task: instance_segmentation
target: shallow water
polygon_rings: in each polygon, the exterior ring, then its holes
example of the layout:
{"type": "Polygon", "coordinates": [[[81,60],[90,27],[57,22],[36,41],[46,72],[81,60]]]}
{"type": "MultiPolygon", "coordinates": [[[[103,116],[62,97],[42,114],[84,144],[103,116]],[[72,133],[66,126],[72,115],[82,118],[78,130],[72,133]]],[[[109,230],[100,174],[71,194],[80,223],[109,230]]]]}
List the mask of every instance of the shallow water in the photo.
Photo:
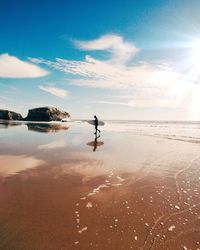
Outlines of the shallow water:
{"type": "Polygon", "coordinates": [[[0,122],[0,249],[114,249],[200,249],[200,146],[199,142],[200,134],[200,127],[198,123],[148,122],[136,122],[108,121],[102,128],[101,137],[95,139],[92,126],[85,122],[75,121],[67,123],[44,124],[36,123],[0,122]]]}

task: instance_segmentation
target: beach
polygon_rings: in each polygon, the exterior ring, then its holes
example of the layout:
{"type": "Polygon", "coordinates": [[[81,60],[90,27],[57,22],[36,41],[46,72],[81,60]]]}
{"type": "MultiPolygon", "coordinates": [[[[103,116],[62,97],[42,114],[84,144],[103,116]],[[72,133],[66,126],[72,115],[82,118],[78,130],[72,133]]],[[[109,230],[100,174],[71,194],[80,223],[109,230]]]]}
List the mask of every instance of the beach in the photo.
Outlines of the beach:
{"type": "Polygon", "coordinates": [[[95,138],[94,127],[84,121],[74,121],[63,123],[34,123],[6,122],[0,121],[0,250],[36,250],[50,249],[54,250],[87,249],[112,250],[125,249],[179,250],[200,249],[200,127],[199,123],[185,122],[105,121],[105,126],[99,127],[102,131],[100,138],[95,138]]]}

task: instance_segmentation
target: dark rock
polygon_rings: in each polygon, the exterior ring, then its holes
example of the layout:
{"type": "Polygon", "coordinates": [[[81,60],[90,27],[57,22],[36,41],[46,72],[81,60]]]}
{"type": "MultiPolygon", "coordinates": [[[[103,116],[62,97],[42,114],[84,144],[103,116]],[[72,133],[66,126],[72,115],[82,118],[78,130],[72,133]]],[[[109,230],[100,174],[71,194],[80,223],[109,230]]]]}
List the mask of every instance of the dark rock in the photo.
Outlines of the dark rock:
{"type": "Polygon", "coordinates": [[[70,117],[69,113],[60,111],[56,108],[52,107],[42,107],[40,108],[30,109],[27,116],[24,120],[31,121],[43,121],[47,122],[52,121],[61,121],[63,119],[71,118],[70,117]]]}
{"type": "Polygon", "coordinates": [[[5,120],[22,120],[23,118],[21,115],[21,114],[11,111],[7,110],[1,110],[0,108],[0,119],[5,120]]]}

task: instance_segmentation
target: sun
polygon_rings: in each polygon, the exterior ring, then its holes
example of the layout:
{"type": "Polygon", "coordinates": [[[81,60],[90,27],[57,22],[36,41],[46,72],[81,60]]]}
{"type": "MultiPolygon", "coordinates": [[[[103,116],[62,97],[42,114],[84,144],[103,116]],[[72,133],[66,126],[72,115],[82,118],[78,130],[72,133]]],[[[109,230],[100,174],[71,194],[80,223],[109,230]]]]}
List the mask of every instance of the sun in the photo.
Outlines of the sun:
{"type": "Polygon", "coordinates": [[[186,48],[190,50],[189,51],[188,57],[185,57],[185,60],[182,61],[181,66],[184,71],[185,77],[185,81],[186,79],[189,83],[190,82],[197,84],[200,84],[200,40],[199,38],[195,40],[194,40],[188,44],[190,45],[186,48]]]}

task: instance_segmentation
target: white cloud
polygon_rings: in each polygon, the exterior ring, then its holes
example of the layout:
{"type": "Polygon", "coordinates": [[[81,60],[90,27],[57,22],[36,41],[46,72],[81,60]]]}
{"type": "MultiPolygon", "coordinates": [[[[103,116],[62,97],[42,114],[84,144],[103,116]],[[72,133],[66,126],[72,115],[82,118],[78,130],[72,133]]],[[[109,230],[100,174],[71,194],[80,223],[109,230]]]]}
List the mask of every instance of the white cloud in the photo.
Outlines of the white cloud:
{"type": "Polygon", "coordinates": [[[118,102],[111,100],[106,100],[99,101],[102,103],[131,106],[132,107],[165,107],[179,106],[184,98],[187,98],[187,94],[192,84],[189,86],[186,80],[186,75],[176,72],[174,65],[163,61],[157,62],[136,62],[133,64],[135,55],[139,50],[132,44],[125,42],[121,36],[113,35],[105,35],[96,40],[75,42],[80,49],[91,51],[92,50],[103,50],[112,52],[109,60],[99,60],[87,55],[83,61],[73,60],[67,60],[58,58],[54,61],[49,61],[41,59],[31,59],[32,62],[45,64],[64,73],[76,76],[71,79],[67,79],[68,84],[78,85],[78,86],[94,88],[107,88],[115,90],[120,90],[122,95],[128,91],[132,98],[131,98],[125,102],[120,101],[118,102]],[[132,59],[132,64],[128,63],[132,59]]]}
{"type": "Polygon", "coordinates": [[[0,109],[8,109],[8,106],[4,103],[0,102],[0,109]]]}
{"type": "Polygon", "coordinates": [[[117,101],[119,102],[115,101],[96,101],[95,103],[103,104],[118,105],[127,106],[134,107],[135,106],[135,102],[133,101],[121,102],[117,101]]]}
{"type": "Polygon", "coordinates": [[[55,62],[45,60],[41,59],[30,59],[33,61],[38,63],[42,63],[61,71],[72,74],[80,77],[78,78],[68,79],[68,82],[77,85],[81,86],[105,88],[118,89],[123,89],[131,87],[136,86],[140,87],[161,88],[165,85],[170,84],[173,82],[182,82],[182,75],[174,71],[167,65],[163,63],[157,64],[146,63],[144,62],[139,64],[135,66],[115,65],[108,62],[97,60],[91,57],[86,56],[85,61],[77,61],[61,59],[57,58],[55,62]]]}
{"type": "Polygon", "coordinates": [[[112,59],[108,61],[110,62],[120,64],[122,64],[126,62],[132,58],[139,50],[139,49],[135,47],[136,46],[131,43],[127,42],[125,42],[122,36],[109,34],[107,35],[101,36],[100,38],[90,41],[76,41],[75,43],[80,49],[85,50],[90,50],[88,51],[95,50],[104,50],[109,51],[112,55],[112,59]]]}
{"type": "Polygon", "coordinates": [[[49,72],[31,63],[23,61],[14,56],[10,56],[9,54],[0,54],[0,77],[7,78],[33,78],[45,76],[49,74],[49,72]]]}
{"type": "Polygon", "coordinates": [[[39,86],[40,89],[47,92],[52,94],[58,97],[63,98],[67,97],[69,93],[69,92],[63,89],[55,87],[49,86],[39,86]]]}
{"type": "Polygon", "coordinates": [[[114,103],[113,99],[108,100],[107,104],[115,103],[117,105],[124,105],[132,107],[151,107],[176,106],[180,104],[181,100],[187,93],[188,87],[184,80],[182,75],[176,72],[166,64],[162,63],[158,64],[148,63],[143,62],[135,66],[130,66],[114,65],[108,62],[97,60],[87,56],[85,61],[73,61],[60,59],[56,59],[56,62],[52,62],[43,60],[39,61],[64,72],[72,74],[79,78],[67,79],[68,84],[77,85],[83,87],[111,89],[116,90],[120,90],[122,94],[128,91],[130,98],[127,98],[126,102],[119,101],[114,103]]]}

